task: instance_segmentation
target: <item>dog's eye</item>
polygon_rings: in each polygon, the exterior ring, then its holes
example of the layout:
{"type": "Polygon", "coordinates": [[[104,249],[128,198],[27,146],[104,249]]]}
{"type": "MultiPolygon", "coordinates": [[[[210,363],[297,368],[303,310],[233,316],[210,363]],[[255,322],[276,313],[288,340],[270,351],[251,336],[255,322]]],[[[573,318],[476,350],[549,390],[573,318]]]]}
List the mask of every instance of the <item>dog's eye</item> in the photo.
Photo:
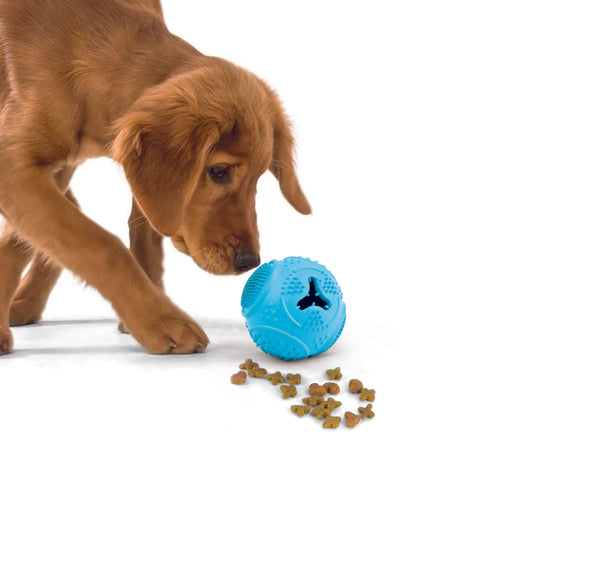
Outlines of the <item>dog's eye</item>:
{"type": "Polygon", "coordinates": [[[231,182],[231,165],[217,165],[209,168],[209,174],[212,180],[217,183],[222,184],[227,184],[231,182]]]}

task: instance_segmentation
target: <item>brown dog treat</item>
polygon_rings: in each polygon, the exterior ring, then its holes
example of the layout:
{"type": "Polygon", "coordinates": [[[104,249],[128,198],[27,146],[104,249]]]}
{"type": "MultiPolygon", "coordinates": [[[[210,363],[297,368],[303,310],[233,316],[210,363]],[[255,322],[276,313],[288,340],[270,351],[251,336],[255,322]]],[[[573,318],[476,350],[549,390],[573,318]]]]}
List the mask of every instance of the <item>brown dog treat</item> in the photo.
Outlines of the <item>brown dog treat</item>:
{"type": "Polygon", "coordinates": [[[325,387],[320,385],[317,383],[312,383],[309,387],[309,395],[314,396],[321,396],[321,397],[325,395],[327,391],[325,387]]]}
{"type": "Polygon", "coordinates": [[[375,395],[376,391],[372,389],[371,390],[363,388],[359,397],[361,401],[374,401],[375,399],[375,395]]]}
{"type": "Polygon", "coordinates": [[[336,401],[333,397],[329,397],[326,401],[323,402],[323,406],[330,410],[331,412],[342,405],[342,401],[336,401]]]}
{"type": "Polygon", "coordinates": [[[255,368],[253,369],[248,371],[248,375],[254,377],[259,378],[263,378],[267,372],[266,369],[262,368],[255,368]]]}
{"type": "Polygon", "coordinates": [[[342,378],[342,375],[340,367],[337,367],[333,369],[326,370],[326,374],[328,375],[330,381],[331,380],[338,380],[342,378]]]}
{"type": "Polygon", "coordinates": [[[295,397],[297,395],[297,391],[295,386],[293,385],[282,385],[281,384],[280,389],[282,392],[282,397],[283,399],[287,399],[291,397],[295,397]]]}
{"type": "Polygon", "coordinates": [[[311,396],[309,397],[301,399],[303,403],[312,407],[314,407],[324,402],[324,398],[317,396],[311,396]]]}
{"type": "Polygon", "coordinates": [[[311,408],[309,406],[303,405],[292,405],[291,407],[291,411],[295,413],[298,417],[301,417],[310,412],[311,408]]]}
{"type": "Polygon", "coordinates": [[[352,428],[354,427],[360,422],[361,418],[360,416],[351,412],[348,411],[344,414],[346,426],[352,428]]]}
{"type": "Polygon", "coordinates": [[[311,412],[311,415],[315,416],[316,418],[320,420],[330,415],[331,411],[325,407],[321,404],[313,408],[311,412]]]}
{"type": "Polygon", "coordinates": [[[247,376],[246,372],[242,370],[237,373],[232,375],[231,378],[231,383],[238,385],[240,385],[246,382],[247,376]]]}
{"type": "Polygon", "coordinates": [[[288,373],[286,376],[287,380],[290,384],[295,384],[293,385],[301,384],[301,375],[299,374],[294,374],[288,373]]]}
{"type": "Polygon", "coordinates": [[[252,369],[258,368],[258,363],[254,362],[249,358],[241,364],[239,366],[240,369],[249,371],[250,370],[254,370],[252,369]]]}
{"type": "Polygon", "coordinates": [[[273,386],[274,385],[287,382],[286,381],[286,380],[282,375],[280,371],[278,371],[273,373],[266,376],[266,379],[270,380],[273,386]]]}
{"type": "Polygon", "coordinates": [[[339,393],[340,392],[340,388],[338,384],[333,382],[325,382],[323,385],[326,389],[329,394],[334,395],[339,393]]]}
{"type": "Polygon", "coordinates": [[[341,417],[329,416],[327,416],[322,426],[324,428],[338,428],[341,421],[341,417]]]}
{"type": "Polygon", "coordinates": [[[361,392],[363,388],[363,385],[361,381],[357,379],[351,379],[349,382],[349,392],[353,394],[356,394],[361,392]]]}
{"type": "Polygon", "coordinates": [[[375,416],[375,414],[372,410],[372,404],[370,403],[365,407],[359,407],[358,409],[361,419],[367,418],[371,418],[375,416]]]}

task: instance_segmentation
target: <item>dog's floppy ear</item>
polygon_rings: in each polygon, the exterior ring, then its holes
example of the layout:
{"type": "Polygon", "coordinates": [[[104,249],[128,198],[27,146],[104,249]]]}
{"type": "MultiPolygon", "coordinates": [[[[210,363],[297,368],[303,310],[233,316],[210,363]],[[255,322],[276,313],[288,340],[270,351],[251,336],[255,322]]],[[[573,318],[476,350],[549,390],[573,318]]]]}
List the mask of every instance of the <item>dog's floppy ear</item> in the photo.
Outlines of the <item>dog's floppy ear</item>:
{"type": "Polygon", "coordinates": [[[264,84],[270,96],[271,106],[271,118],[273,126],[273,136],[274,142],[272,162],[270,166],[270,170],[278,181],[282,193],[288,202],[301,214],[311,214],[311,206],[301,188],[295,171],[294,152],[294,140],[290,124],[277,95],[271,88],[264,84]]]}
{"type": "Polygon", "coordinates": [[[219,139],[220,133],[216,124],[196,119],[192,121],[182,113],[163,104],[162,108],[136,109],[122,117],[116,124],[117,134],[112,146],[112,155],[123,167],[137,204],[156,231],[165,236],[174,235],[181,223],[185,208],[191,199],[210,150],[219,139]]]}

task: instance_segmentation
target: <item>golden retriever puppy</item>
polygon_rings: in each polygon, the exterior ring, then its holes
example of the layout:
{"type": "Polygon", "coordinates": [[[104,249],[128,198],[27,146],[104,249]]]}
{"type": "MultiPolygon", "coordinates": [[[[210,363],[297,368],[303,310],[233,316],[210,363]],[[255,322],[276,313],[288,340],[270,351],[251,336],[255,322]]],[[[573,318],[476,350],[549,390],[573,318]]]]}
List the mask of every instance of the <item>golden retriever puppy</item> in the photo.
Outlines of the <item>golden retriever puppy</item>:
{"type": "Polygon", "coordinates": [[[274,174],[286,199],[299,213],[310,214],[310,206],[297,181],[293,157],[293,139],[288,120],[274,91],[253,74],[222,59],[206,56],[167,30],[158,0],[0,0],[0,213],[5,217],[0,237],[0,355],[13,350],[9,326],[37,322],[63,266],[95,288],[111,302],[123,325],[151,353],[191,353],[205,350],[209,340],[200,326],[165,295],[162,285],[162,237],[169,236],[177,249],[191,256],[200,267],[215,274],[236,274],[260,264],[255,199],[258,178],[268,169],[274,174]],[[88,157],[108,156],[122,164],[134,198],[130,222],[130,249],[83,214],[68,187],[74,171],[88,157]],[[31,263],[30,269],[22,279],[23,270],[31,263]]]}

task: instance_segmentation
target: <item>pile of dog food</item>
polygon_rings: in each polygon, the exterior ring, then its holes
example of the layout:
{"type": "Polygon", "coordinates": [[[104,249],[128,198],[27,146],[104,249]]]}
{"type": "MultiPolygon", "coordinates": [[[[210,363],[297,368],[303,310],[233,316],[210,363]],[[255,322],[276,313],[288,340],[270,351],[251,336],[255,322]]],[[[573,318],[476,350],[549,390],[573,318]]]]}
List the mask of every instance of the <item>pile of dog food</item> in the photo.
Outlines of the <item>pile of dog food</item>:
{"type": "MultiPolygon", "coordinates": [[[[342,406],[342,402],[333,398],[341,392],[339,384],[333,381],[339,380],[343,377],[340,366],[326,371],[329,381],[322,384],[313,381],[308,387],[308,396],[302,399],[302,404],[293,404],[289,409],[299,417],[309,414],[323,421],[322,428],[338,428],[342,420],[340,416],[331,415],[334,411],[342,406]]],[[[266,369],[262,368],[254,361],[248,359],[239,365],[240,371],[231,376],[231,383],[239,385],[244,384],[249,376],[270,381],[273,386],[278,385],[283,399],[295,398],[298,394],[297,385],[302,384],[302,375],[289,373],[284,377],[280,371],[268,374],[266,369]]],[[[353,394],[358,395],[360,400],[368,402],[366,406],[358,408],[358,414],[347,410],[344,414],[345,425],[351,428],[355,427],[361,420],[373,418],[375,414],[372,409],[372,403],[375,399],[375,390],[365,388],[359,379],[351,379],[348,384],[348,391],[353,394]]]]}

